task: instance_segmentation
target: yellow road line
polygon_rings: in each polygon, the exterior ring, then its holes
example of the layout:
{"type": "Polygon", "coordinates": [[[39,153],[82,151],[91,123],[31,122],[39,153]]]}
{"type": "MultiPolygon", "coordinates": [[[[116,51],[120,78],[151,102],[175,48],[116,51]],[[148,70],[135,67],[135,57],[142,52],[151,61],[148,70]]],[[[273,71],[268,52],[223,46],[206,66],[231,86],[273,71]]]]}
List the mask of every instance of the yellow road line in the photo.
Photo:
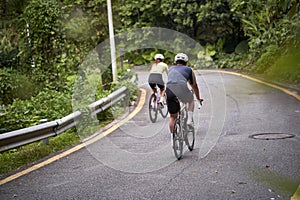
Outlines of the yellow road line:
{"type": "Polygon", "coordinates": [[[22,171],[12,175],[2,180],[0,180],[0,185],[2,185],[15,179],[20,177],[33,171],[49,164],[75,152],[83,148],[84,147],[93,143],[108,135],[132,118],[141,110],[145,102],[146,98],[146,90],[141,88],[140,89],[141,93],[140,100],[137,106],[134,111],[130,113],[127,117],[122,120],[105,131],[101,134],[95,137],[68,150],[64,152],[50,158],[42,162],[22,171]]]}
{"type": "Polygon", "coordinates": [[[296,94],[296,93],[284,88],[277,85],[266,82],[249,76],[234,72],[227,71],[221,70],[200,70],[198,71],[209,72],[216,72],[230,74],[238,76],[254,81],[268,86],[282,91],[285,93],[290,95],[294,97],[298,100],[300,100],[300,95],[296,94]]]}

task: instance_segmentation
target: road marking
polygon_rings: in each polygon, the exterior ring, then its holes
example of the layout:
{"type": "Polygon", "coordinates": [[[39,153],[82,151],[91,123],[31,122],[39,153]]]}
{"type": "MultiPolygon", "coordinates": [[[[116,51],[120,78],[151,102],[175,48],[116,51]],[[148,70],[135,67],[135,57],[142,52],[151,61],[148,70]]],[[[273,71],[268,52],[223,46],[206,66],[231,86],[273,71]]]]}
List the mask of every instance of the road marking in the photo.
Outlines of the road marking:
{"type": "Polygon", "coordinates": [[[139,89],[141,92],[141,94],[139,102],[134,111],[132,112],[125,118],[108,129],[101,134],[94,137],[89,140],[82,143],[68,150],[50,158],[27,169],[12,175],[4,179],[0,180],[0,185],[2,185],[13,180],[18,178],[31,172],[47,165],[62,158],[71,154],[83,148],[84,147],[89,145],[99,140],[108,135],[135,116],[142,108],[145,102],[146,98],[146,89],[140,88],[139,89]]]}
{"type": "Polygon", "coordinates": [[[298,100],[300,100],[300,95],[299,95],[296,93],[284,88],[277,85],[260,80],[252,77],[235,72],[226,71],[222,70],[200,70],[198,71],[209,72],[216,72],[229,74],[238,76],[254,81],[268,86],[282,91],[285,93],[290,95],[294,97],[298,100]]]}

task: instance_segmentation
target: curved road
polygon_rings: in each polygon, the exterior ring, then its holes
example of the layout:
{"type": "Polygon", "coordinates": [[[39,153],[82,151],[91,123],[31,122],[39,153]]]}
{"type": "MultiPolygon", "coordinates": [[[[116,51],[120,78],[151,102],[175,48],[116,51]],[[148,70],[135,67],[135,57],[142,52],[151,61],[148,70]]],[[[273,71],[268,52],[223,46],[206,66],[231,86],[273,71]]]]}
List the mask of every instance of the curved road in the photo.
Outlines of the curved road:
{"type": "Polygon", "coordinates": [[[195,111],[196,138],[195,149],[190,153],[187,149],[181,161],[176,160],[172,151],[167,126],[169,120],[159,116],[156,124],[151,123],[148,116],[147,105],[149,90],[147,83],[147,72],[139,71],[140,98],[135,109],[131,107],[127,112],[132,114],[104,130],[100,130],[94,138],[53,157],[48,160],[44,160],[23,171],[16,172],[0,179],[0,199],[144,199],[242,199],[252,200],[289,199],[294,195],[300,182],[300,161],[299,157],[300,147],[300,108],[299,95],[280,90],[233,74],[221,73],[214,71],[198,71],[197,79],[201,94],[205,101],[201,109],[195,111]]]}

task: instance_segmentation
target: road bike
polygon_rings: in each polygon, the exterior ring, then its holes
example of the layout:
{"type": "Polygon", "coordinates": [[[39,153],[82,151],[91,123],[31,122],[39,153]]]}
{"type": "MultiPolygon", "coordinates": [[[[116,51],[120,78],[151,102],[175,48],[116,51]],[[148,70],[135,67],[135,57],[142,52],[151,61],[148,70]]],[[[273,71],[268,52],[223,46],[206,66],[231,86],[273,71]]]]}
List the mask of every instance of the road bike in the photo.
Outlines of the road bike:
{"type": "MultiPolygon", "coordinates": [[[[186,103],[182,103],[180,100],[180,110],[178,115],[174,122],[173,133],[172,131],[173,139],[173,148],[175,156],[179,161],[182,157],[183,151],[183,144],[185,141],[185,143],[190,151],[192,151],[194,147],[195,139],[195,130],[193,125],[188,125],[187,122],[188,116],[186,103]]],[[[198,107],[199,109],[201,104],[203,100],[201,100],[198,107]]]]}
{"type": "Polygon", "coordinates": [[[161,104],[160,99],[160,91],[156,90],[156,92],[151,94],[150,98],[149,99],[149,116],[152,123],[155,123],[157,119],[158,112],[160,112],[161,116],[164,118],[166,118],[168,114],[168,109],[166,103],[166,98],[164,98],[164,100],[161,104]]]}

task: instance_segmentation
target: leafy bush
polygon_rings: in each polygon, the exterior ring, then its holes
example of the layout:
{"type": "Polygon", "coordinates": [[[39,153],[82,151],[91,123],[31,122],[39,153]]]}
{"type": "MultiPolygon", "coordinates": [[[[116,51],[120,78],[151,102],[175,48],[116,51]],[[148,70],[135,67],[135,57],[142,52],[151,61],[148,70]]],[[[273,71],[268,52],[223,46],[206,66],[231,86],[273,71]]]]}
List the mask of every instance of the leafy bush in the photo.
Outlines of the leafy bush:
{"type": "Polygon", "coordinates": [[[249,47],[247,41],[243,40],[245,41],[240,42],[236,47],[235,49],[235,53],[239,54],[243,53],[247,53],[249,49],[249,47]]]}
{"type": "Polygon", "coordinates": [[[127,92],[126,97],[121,101],[116,104],[112,107],[98,114],[97,117],[98,120],[103,122],[108,120],[112,120],[116,117],[123,113],[125,107],[129,106],[131,102],[136,100],[137,96],[137,77],[134,82],[131,81],[132,77],[136,76],[135,72],[130,70],[126,70],[122,76],[119,76],[119,78],[118,82],[112,84],[111,86],[111,90],[109,91],[104,92],[102,91],[98,91],[97,95],[98,99],[105,97],[110,93],[119,89],[124,86],[128,89],[127,92]]]}
{"type": "Polygon", "coordinates": [[[268,47],[265,53],[262,54],[255,64],[255,67],[251,70],[258,73],[262,73],[264,72],[270,67],[274,64],[280,55],[281,52],[277,45],[272,45],[268,47]]]}
{"type": "Polygon", "coordinates": [[[12,103],[13,99],[19,99],[23,100],[28,99],[34,95],[38,89],[38,88],[31,80],[27,75],[19,73],[19,72],[5,68],[4,69],[0,69],[0,103],[7,105],[8,104],[12,103]]]}
{"type": "Polygon", "coordinates": [[[270,77],[272,79],[277,81],[286,82],[292,82],[298,84],[300,83],[300,69],[299,65],[300,61],[300,46],[297,48],[293,48],[289,49],[287,53],[278,58],[274,64],[269,68],[266,71],[266,75],[270,77]]]}
{"type": "Polygon", "coordinates": [[[16,66],[18,62],[18,58],[17,56],[19,52],[17,45],[18,37],[16,32],[18,32],[11,27],[9,27],[10,25],[6,26],[8,27],[2,28],[1,27],[0,36],[0,68],[7,67],[15,67],[15,64],[16,66]]]}
{"type": "Polygon", "coordinates": [[[155,60],[154,59],[155,54],[159,53],[163,54],[165,58],[164,61],[164,62],[168,64],[172,64],[174,60],[174,53],[165,50],[155,49],[149,49],[145,50],[141,50],[133,52],[127,53],[126,52],[125,59],[126,59],[130,60],[133,64],[138,65],[142,65],[151,63],[155,60]]]}
{"type": "Polygon", "coordinates": [[[217,58],[215,61],[215,62],[219,69],[220,68],[226,68],[237,69],[239,70],[244,68],[244,69],[250,64],[251,56],[252,55],[244,54],[237,54],[233,53],[229,54],[223,53],[219,53],[217,58]]]}
{"type": "Polygon", "coordinates": [[[131,100],[135,100],[137,97],[137,79],[138,81],[136,72],[131,70],[128,70],[124,72],[124,73],[120,78],[119,76],[119,81],[114,85],[112,87],[112,91],[114,91],[124,86],[128,89],[128,90],[125,102],[129,102],[131,100]],[[131,78],[135,78],[134,81],[135,82],[132,82],[131,78]]]}
{"type": "Polygon", "coordinates": [[[59,92],[52,90],[47,90],[42,92],[28,100],[15,99],[13,103],[5,107],[0,108],[1,117],[0,122],[0,133],[2,133],[28,127],[39,124],[40,119],[48,119],[48,121],[59,119],[71,113],[72,113],[71,101],[71,97],[70,93],[65,93],[59,92]]]}
{"type": "Polygon", "coordinates": [[[84,138],[92,134],[99,129],[99,125],[101,126],[105,125],[113,120],[117,117],[124,113],[124,107],[128,106],[131,100],[136,99],[137,95],[137,82],[132,83],[131,79],[135,74],[135,72],[129,70],[125,70],[123,75],[118,77],[120,79],[116,82],[105,85],[110,87],[104,91],[101,86],[101,78],[100,74],[90,73],[86,73],[85,80],[80,80],[75,83],[77,93],[75,97],[73,94],[73,108],[77,110],[81,110],[83,114],[82,119],[77,127],[78,133],[79,131],[81,137],[84,138]],[[97,118],[95,118],[90,113],[94,110],[90,110],[87,106],[94,102],[106,97],[113,92],[124,86],[127,87],[128,91],[126,97],[121,101],[115,104],[111,107],[97,114],[97,118]]]}

